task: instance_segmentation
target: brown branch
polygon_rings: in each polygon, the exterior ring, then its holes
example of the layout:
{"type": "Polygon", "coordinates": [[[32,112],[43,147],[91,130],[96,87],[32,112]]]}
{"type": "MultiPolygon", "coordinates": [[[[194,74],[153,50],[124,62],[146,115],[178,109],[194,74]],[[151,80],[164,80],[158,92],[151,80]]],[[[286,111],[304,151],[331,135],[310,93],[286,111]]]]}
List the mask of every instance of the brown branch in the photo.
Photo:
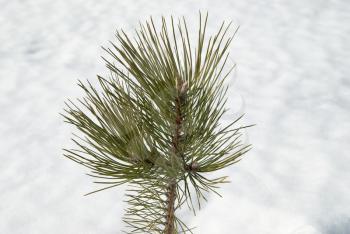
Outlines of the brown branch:
{"type": "MultiPolygon", "coordinates": [[[[181,106],[184,100],[185,95],[187,90],[187,82],[183,82],[179,77],[177,80],[177,96],[175,99],[175,109],[176,113],[175,122],[175,130],[174,135],[172,141],[173,152],[174,152],[176,156],[181,157],[185,164],[185,160],[179,149],[179,145],[180,141],[183,118],[181,110],[181,106]]],[[[165,228],[165,234],[175,234],[175,210],[174,205],[175,207],[176,193],[176,180],[174,179],[169,182],[169,183],[166,195],[167,197],[167,210],[165,228]]]]}
{"type": "Polygon", "coordinates": [[[176,195],[176,183],[175,181],[171,181],[168,187],[167,196],[167,211],[166,218],[165,233],[168,234],[174,234],[175,226],[175,208],[174,210],[176,195]]]}

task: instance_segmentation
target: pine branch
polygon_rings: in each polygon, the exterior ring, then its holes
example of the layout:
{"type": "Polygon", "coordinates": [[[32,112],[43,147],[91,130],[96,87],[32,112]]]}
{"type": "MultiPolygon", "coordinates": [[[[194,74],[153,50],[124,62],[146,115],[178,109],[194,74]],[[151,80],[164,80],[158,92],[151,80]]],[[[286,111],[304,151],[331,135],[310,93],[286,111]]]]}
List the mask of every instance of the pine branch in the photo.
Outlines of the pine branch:
{"type": "Polygon", "coordinates": [[[122,30],[116,33],[117,43],[110,42],[111,48],[103,48],[110,58],[103,58],[110,73],[109,79],[98,75],[99,91],[89,83],[78,82],[86,95],[75,103],[71,101],[67,102],[63,116],[66,122],[75,126],[80,133],[73,138],[77,149],[65,149],[64,156],[92,171],[88,174],[99,181],[95,182],[106,186],[91,193],[111,188],[126,183],[131,187],[127,192],[127,202],[129,206],[123,219],[127,226],[126,233],[172,233],[193,232],[175,213],[185,203],[195,212],[194,200],[201,208],[201,201],[205,200],[208,192],[217,193],[218,184],[227,183],[227,177],[211,178],[206,176],[211,172],[225,168],[238,162],[251,147],[241,142],[241,130],[252,126],[236,126],[242,116],[222,127],[220,120],[225,112],[227,88],[225,82],[234,66],[226,69],[229,54],[228,49],[234,35],[228,36],[231,23],[223,23],[217,32],[206,41],[206,29],[208,14],[204,18],[200,15],[198,37],[195,47],[190,44],[189,30],[183,18],[176,26],[172,17],[169,26],[163,17],[159,32],[152,18],[139,28],[133,40],[122,30]]]}

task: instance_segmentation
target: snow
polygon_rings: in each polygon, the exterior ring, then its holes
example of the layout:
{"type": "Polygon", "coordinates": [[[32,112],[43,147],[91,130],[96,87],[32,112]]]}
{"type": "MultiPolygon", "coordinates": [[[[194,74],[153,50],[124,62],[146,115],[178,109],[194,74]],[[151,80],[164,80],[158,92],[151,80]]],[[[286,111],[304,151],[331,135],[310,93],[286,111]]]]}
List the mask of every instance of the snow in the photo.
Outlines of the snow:
{"type": "Polygon", "coordinates": [[[341,234],[350,233],[350,158],[348,154],[350,138],[350,42],[350,5],[347,0],[271,1],[264,0],[172,1],[94,1],[90,0],[36,1],[2,0],[0,4],[0,146],[1,150],[0,177],[0,233],[60,233],[71,234],[120,233],[123,225],[121,218],[125,205],[123,201],[123,188],[117,188],[86,197],[81,196],[97,188],[85,174],[87,170],[62,157],[62,148],[71,146],[70,138],[72,129],[64,123],[58,113],[62,111],[64,101],[68,98],[80,97],[82,93],[76,84],[77,79],[88,79],[93,82],[96,74],[108,74],[100,57],[104,54],[100,46],[108,44],[108,40],[113,40],[114,30],[122,28],[129,33],[151,15],[157,20],[162,15],[185,16],[188,22],[197,22],[199,10],[209,11],[209,30],[215,30],[223,19],[233,20],[234,25],[241,25],[231,48],[231,59],[238,64],[232,79],[232,86],[229,92],[231,113],[246,112],[245,122],[258,124],[246,132],[247,141],[254,146],[241,162],[224,171],[233,183],[224,185],[220,191],[224,198],[213,195],[197,216],[186,215],[187,223],[198,227],[194,233],[211,234],[251,233],[272,234],[341,234]]]}

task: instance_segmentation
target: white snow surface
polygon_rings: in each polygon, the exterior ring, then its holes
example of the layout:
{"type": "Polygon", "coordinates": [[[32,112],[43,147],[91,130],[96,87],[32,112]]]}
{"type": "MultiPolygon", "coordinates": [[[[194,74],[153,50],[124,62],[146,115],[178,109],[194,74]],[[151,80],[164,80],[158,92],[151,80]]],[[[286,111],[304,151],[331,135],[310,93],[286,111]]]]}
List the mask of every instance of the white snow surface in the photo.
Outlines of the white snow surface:
{"type": "Polygon", "coordinates": [[[76,84],[78,79],[96,82],[96,74],[107,75],[108,73],[100,56],[105,54],[100,46],[108,46],[108,40],[115,41],[114,30],[122,28],[132,35],[139,21],[144,22],[151,14],[156,21],[162,16],[185,17],[194,30],[198,24],[198,11],[209,12],[209,31],[216,30],[223,20],[232,20],[235,27],[241,25],[230,49],[232,61],[237,62],[237,69],[233,72],[228,104],[232,116],[242,112],[246,113],[244,122],[258,124],[245,132],[247,140],[254,148],[238,163],[222,172],[230,176],[231,183],[223,185],[220,191],[223,199],[213,194],[196,216],[183,211],[187,223],[198,228],[193,233],[210,234],[341,234],[350,233],[350,158],[349,154],[350,130],[350,2],[346,0],[296,0],[292,1],[240,0],[195,1],[191,0],[165,1],[121,1],[63,0],[59,1],[39,0],[0,0],[0,155],[0,234],[35,234],[46,233],[85,234],[120,233],[124,225],[121,220],[124,207],[124,187],[119,187],[89,196],[82,195],[99,187],[92,183],[92,178],[84,174],[89,171],[63,157],[62,148],[74,146],[70,140],[72,128],[64,123],[60,114],[68,97],[74,99],[82,96],[82,92],[76,84]]]}

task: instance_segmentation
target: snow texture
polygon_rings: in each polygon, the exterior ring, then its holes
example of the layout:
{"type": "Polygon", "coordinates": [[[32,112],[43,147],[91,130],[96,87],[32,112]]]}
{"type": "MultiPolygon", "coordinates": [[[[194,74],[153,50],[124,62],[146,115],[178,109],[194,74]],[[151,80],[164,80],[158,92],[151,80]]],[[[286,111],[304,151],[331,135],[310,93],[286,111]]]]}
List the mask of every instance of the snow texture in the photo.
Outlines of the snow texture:
{"type": "Polygon", "coordinates": [[[184,214],[188,223],[198,227],[194,233],[209,234],[341,234],[350,233],[350,159],[349,154],[350,130],[350,4],[348,0],[306,0],[284,1],[271,0],[197,1],[189,0],[167,1],[120,1],[64,0],[60,1],[38,0],[0,0],[0,145],[1,149],[0,174],[0,234],[27,234],[48,233],[83,234],[120,233],[123,226],[121,219],[125,206],[123,202],[124,186],[86,197],[81,196],[97,188],[85,174],[89,171],[62,157],[62,147],[72,147],[70,139],[72,130],[57,113],[62,112],[65,99],[81,97],[82,93],[76,84],[78,78],[96,83],[96,74],[108,75],[100,55],[105,55],[100,46],[108,46],[108,40],[114,41],[114,30],[122,28],[129,33],[151,15],[157,20],[161,15],[179,17],[184,15],[194,30],[198,25],[198,10],[209,11],[209,31],[216,30],[223,20],[233,20],[234,26],[241,25],[231,48],[231,61],[237,62],[237,68],[232,76],[232,85],[229,91],[229,105],[232,116],[245,111],[245,123],[256,123],[255,127],[247,130],[246,140],[254,146],[243,160],[222,173],[230,175],[232,183],[224,185],[220,191],[224,198],[211,194],[209,201],[197,215],[184,214]]]}

